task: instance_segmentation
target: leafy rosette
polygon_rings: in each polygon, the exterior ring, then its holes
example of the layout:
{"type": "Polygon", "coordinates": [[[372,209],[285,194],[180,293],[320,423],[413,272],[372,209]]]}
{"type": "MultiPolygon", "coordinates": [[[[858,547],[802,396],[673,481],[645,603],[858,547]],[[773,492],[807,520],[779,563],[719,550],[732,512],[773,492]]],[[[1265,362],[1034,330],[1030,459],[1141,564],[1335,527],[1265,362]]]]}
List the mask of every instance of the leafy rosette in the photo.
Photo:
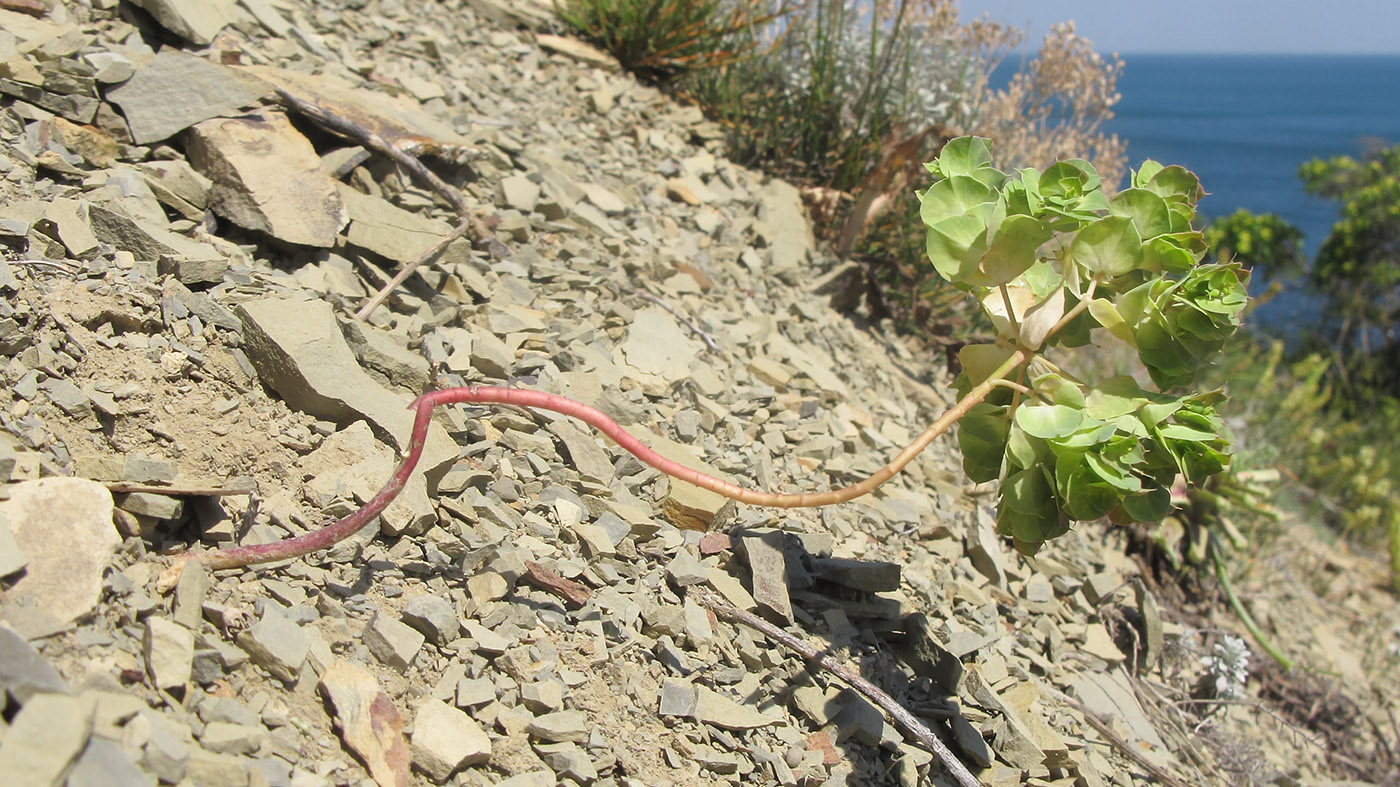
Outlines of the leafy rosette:
{"type": "Polygon", "coordinates": [[[1237,264],[1202,264],[1207,244],[1192,224],[1203,189],[1190,171],[1149,161],[1132,174],[1130,186],[1108,199],[1092,164],[1076,159],[1059,161],[1044,170],[998,171],[985,139],[953,139],[927,168],[940,179],[919,195],[929,258],[942,277],[976,297],[996,333],[996,343],[965,346],[958,355],[964,371],[955,382],[960,396],[982,396],[958,422],[965,473],[976,482],[998,481],[998,528],[1028,554],[1078,521],[1108,517],[1117,522],[1157,522],[1170,511],[1170,489],[1179,476],[1196,485],[1229,465],[1222,425],[1213,408],[1219,394],[1175,396],[1160,392],[1191,382],[1239,325],[1246,302],[1246,275],[1237,264]],[[1146,391],[1128,376],[1089,384],[1058,368],[1045,354],[1048,349],[1116,342],[1134,347],[1158,390],[1146,391]]]}
{"type": "Polygon", "coordinates": [[[1130,377],[1115,378],[1085,394],[1081,387],[1052,372],[1038,376],[1032,389],[1036,399],[1017,404],[998,401],[981,402],[960,423],[959,438],[967,474],[976,482],[1001,480],[998,498],[998,529],[1024,553],[1033,554],[1042,543],[1065,533],[1073,522],[1109,517],[1118,522],[1157,522],[1170,510],[1170,487],[1179,473],[1194,485],[1229,466],[1222,424],[1212,407],[1220,394],[1173,397],[1141,389],[1130,377]]]}
{"type": "Polygon", "coordinates": [[[1116,303],[1118,314],[1130,328],[1140,359],[1148,369],[1154,382],[1161,389],[1190,384],[1201,367],[1210,361],[1239,326],[1247,300],[1246,282],[1249,275],[1233,262],[1197,266],[1179,280],[1154,279],[1122,295],[1116,303]]]}

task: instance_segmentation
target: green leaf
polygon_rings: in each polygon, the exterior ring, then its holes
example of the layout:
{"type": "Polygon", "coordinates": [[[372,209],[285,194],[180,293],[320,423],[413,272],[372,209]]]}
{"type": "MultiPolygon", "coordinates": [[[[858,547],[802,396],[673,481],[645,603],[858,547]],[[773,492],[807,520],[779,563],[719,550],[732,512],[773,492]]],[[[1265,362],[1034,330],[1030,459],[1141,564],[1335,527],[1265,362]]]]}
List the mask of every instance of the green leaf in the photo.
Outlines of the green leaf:
{"type": "Polygon", "coordinates": [[[1051,453],[1044,441],[1030,436],[1017,426],[1013,425],[1009,433],[1006,445],[1006,455],[1008,464],[1013,468],[1022,469],[1036,466],[1046,459],[1051,457],[1051,453]]]}
{"type": "Polygon", "coordinates": [[[998,530],[1013,538],[1018,549],[1024,553],[1033,553],[1044,541],[1062,534],[1068,529],[1068,520],[1058,508],[1053,486],[1041,468],[1031,468],[1010,475],[1001,485],[998,509],[998,530]]]}
{"type": "Polygon", "coordinates": [[[1039,259],[1023,273],[1023,280],[1037,300],[1045,298],[1055,290],[1064,286],[1065,280],[1057,266],[1047,259],[1039,259]]]}
{"type": "Polygon", "coordinates": [[[1161,486],[1157,486],[1140,494],[1127,496],[1121,501],[1121,509],[1134,521],[1146,524],[1158,523],[1171,511],[1171,496],[1169,490],[1161,486]]]}
{"type": "Polygon", "coordinates": [[[1005,414],[1005,408],[993,406],[984,402],[974,406],[959,422],[958,440],[963,457],[964,471],[971,480],[978,483],[994,480],[999,477],[1011,421],[1005,414]]]}
{"type": "Polygon", "coordinates": [[[1204,252],[1195,252],[1183,246],[1180,238],[1170,235],[1162,235],[1149,240],[1143,244],[1143,259],[1140,267],[1149,272],[1179,274],[1186,273],[1199,262],[1204,252]]]}
{"type": "Polygon", "coordinates": [[[1117,215],[1097,220],[1080,231],[1071,246],[1071,254],[1074,260],[1092,272],[1115,276],[1127,273],[1137,268],[1143,257],[1141,237],[1131,219],[1117,215]]]}
{"type": "Polygon", "coordinates": [[[1145,187],[1157,173],[1164,169],[1163,165],[1151,159],[1146,159],[1137,171],[1132,174],[1131,182],[1133,187],[1138,188],[1145,187]]]}
{"type": "Polygon", "coordinates": [[[945,219],[966,214],[975,207],[994,200],[992,191],[988,186],[969,176],[957,175],[935,183],[922,193],[920,208],[920,217],[927,226],[932,227],[945,219]]]}
{"type": "Polygon", "coordinates": [[[979,344],[975,345],[966,345],[959,350],[959,362],[971,385],[977,385],[984,381],[1011,356],[1013,350],[993,344],[979,344]]]}
{"type": "Polygon", "coordinates": [[[1176,164],[1160,169],[1142,186],[1171,202],[1177,202],[1194,208],[1204,193],[1199,181],[1195,174],[1176,164]]]}
{"type": "Polygon", "coordinates": [[[980,170],[991,168],[993,156],[987,139],[973,136],[962,136],[954,139],[945,144],[935,161],[926,165],[934,174],[949,177],[964,175],[969,176],[980,170]]]}
{"type": "Polygon", "coordinates": [[[1113,303],[1105,299],[1095,298],[1088,303],[1087,310],[1094,319],[1114,337],[1135,346],[1135,339],[1132,331],[1116,308],[1113,303]]]}
{"type": "Polygon", "coordinates": [[[1130,218],[1142,239],[1148,239],[1172,232],[1171,213],[1165,200],[1160,196],[1146,189],[1132,188],[1118,193],[1109,203],[1109,214],[1113,216],[1130,218]]]}
{"type": "Polygon", "coordinates": [[[1047,224],[1038,219],[1023,215],[1010,215],[996,227],[992,240],[980,263],[980,269],[987,279],[988,286],[1000,285],[1011,281],[1027,270],[1036,260],[1036,252],[1040,246],[1051,238],[1053,233],[1047,224]]]}
{"type": "Polygon", "coordinates": [[[1046,439],[1061,437],[1074,433],[1083,422],[1084,416],[1083,410],[1063,405],[1033,405],[1027,404],[1018,408],[1015,414],[1015,423],[1030,435],[1046,439]]]}
{"type": "Polygon", "coordinates": [[[1047,373],[1036,376],[1032,382],[1032,388],[1039,393],[1051,399],[1056,403],[1079,409],[1083,409],[1085,405],[1085,396],[1081,388],[1076,384],[1055,373],[1047,373]]]}
{"type": "Polygon", "coordinates": [[[1199,363],[1195,356],[1174,337],[1159,318],[1144,321],[1136,328],[1135,337],[1140,359],[1147,368],[1155,384],[1163,391],[1175,386],[1189,384],[1196,376],[1199,363]]]}
{"type": "Polygon", "coordinates": [[[1118,431],[1117,425],[1090,418],[1085,418],[1084,423],[1072,433],[1049,442],[1051,449],[1058,455],[1065,452],[1072,452],[1094,447],[1110,440],[1118,431]]]}
{"type": "Polygon", "coordinates": [[[1218,435],[1214,432],[1204,431],[1179,424],[1171,424],[1161,427],[1160,432],[1163,437],[1196,442],[1204,442],[1216,439],[1218,435]]]}
{"type": "Polygon", "coordinates": [[[926,247],[927,254],[936,271],[945,279],[964,288],[973,286],[965,280],[964,270],[968,259],[980,256],[980,250],[985,247],[985,225],[981,219],[970,215],[960,215],[947,218],[928,228],[926,247]]]}
{"type": "Polygon", "coordinates": [[[1064,511],[1070,518],[1078,520],[1093,520],[1104,516],[1118,504],[1121,495],[1114,487],[1106,482],[1093,471],[1083,454],[1059,457],[1055,466],[1056,486],[1064,511]]]}

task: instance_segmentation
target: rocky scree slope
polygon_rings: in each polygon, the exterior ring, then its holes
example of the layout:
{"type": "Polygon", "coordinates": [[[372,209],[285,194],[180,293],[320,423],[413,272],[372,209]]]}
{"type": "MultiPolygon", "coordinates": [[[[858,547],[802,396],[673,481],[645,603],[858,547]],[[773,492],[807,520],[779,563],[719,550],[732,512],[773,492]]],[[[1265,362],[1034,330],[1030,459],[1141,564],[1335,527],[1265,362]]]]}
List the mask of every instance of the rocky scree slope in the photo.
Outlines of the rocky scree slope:
{"type": "MultiPolygon", "coordinates": [[[[831,310],[821,292],[848,272],[816,246],[797,191],[718,158],[721,129],[621,73],[603,54],[548,32],[548,11],[529,4],[381,2],[0,3],[0,366],[0,577],[0,770],[25,785],[714,784],[852,785],[946,783],[946,774],[863,699],[754,632],[719,621],[684,594],[701,584],[823,646],[928,721],[986,784],[1134,784],[1159,767],[1190,782],[1231,781],[1233,772],[1320,774],[1324,756],[1306,743],[1228,751],[1206,744],[1144,686],[1191,687],[1217,634],[1165,620],[1117,531],[1086,527],[1026,560],[996,539],[984,490],[965,488],[954,452],[942,441],[872,497],[818,511],[749,510],[659,474],[565,418],[502,408],[443,412],[411,488],[367,532],[310,559],[211,574],[191,565],[172,589],[158,585],[163,552],[283,539],[353,510],[387,478],[407,430],[407,401],[431,385],[486,381],[544,389],[597,405],[663,453],[762,489],[821,489],[867,475],[952,401],[944,378],[901,339],[831,310]],[[277,89],[346,117],[426,159],[489,224],[504,257],[457,238],[363,321],[351,315],[391,274],[449,236],[458,217],[407,171],[285,108],[277,89]],[[551,592],[540,571],[574,582],[568,597],[551,592]]],[[[1376,669],[1354,646],[1359,620],[1396,615],[1360,592],[1348,614],[1321,628],[1358,681],[1376,669]]],[[[1333,592],[1364,589],[1367,564],[1332,557],[1333,592]]],[[[1249,725],[1225,711],[1212,726],[1249,725]]]]}

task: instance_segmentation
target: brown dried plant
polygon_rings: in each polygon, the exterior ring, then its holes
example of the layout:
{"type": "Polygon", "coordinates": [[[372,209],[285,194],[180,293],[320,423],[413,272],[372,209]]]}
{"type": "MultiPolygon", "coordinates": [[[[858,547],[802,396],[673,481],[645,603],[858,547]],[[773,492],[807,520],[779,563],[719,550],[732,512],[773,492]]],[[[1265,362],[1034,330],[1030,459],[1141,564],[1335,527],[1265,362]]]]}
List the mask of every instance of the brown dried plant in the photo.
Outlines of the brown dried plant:
{"type": "Polygon", "coordinates": [[[1011,167],[1043,167],[1063,158],[1083,158],[1092,162],[1108,187],[1118,183],[1126,169],[1126,142],[1103,130],[1103,124],[1114,116],[1112,109],[1121,97],[1116,88],[1124,64],[1116,54],[1106,58],[1093,50],[1092,42],[1076,33],[1073,21],[1053,25],[1036,55],[1024,64],[1006,87],[992,91],[984,81],[968,124],[968,130],[993,139],[999,160],[1011,167]]]}

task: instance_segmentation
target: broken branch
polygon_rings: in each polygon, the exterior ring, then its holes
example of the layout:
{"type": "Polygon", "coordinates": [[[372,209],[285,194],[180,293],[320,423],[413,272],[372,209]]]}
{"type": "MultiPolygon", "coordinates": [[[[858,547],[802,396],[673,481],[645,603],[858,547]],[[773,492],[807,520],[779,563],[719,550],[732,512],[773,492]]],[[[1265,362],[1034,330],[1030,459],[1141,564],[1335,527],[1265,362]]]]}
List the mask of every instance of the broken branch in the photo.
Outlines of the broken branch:
{"type": "Polygon", "coordinates": [[[877,686],[811,645],[786,632],[758,616],[740,609],[719,598],[707,589],[699,586],[690,586],[688,595],[720,617],[754,628],[810,662],[814,662],[847,684],[882,709],[902,729],[935,754],[946,769],[962,787],[979,787],[980,783],[952,752],[924,723],[877,686]]]}

